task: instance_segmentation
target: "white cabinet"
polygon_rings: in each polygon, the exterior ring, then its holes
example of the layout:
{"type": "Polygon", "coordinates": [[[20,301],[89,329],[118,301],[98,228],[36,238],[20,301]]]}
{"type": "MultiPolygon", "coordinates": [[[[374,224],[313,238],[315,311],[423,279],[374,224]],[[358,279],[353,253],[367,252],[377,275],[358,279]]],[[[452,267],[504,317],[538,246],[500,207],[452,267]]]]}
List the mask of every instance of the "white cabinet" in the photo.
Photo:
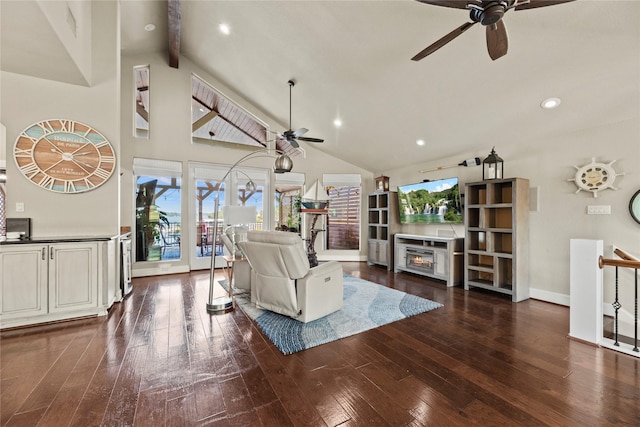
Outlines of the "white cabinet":
{"type": "Polygon", "coordinates": [[[3,321],[17,318],[42,315],[48,313],[48,300],[47,295],[48,271],[47,246],[19,245],[3,247],[0,253],[0,313],[3,321]]]}
{"type": "Polygon", "coordinates": [[[111,290],[115,285],[115,271],[112,260],[114,244],[110,241],[84,241],[68,243],[30,244],[25,243],[4,245],[0,246],[0,327],[4,328],[95,315],[104,315],[114,299],[111,290]]]}

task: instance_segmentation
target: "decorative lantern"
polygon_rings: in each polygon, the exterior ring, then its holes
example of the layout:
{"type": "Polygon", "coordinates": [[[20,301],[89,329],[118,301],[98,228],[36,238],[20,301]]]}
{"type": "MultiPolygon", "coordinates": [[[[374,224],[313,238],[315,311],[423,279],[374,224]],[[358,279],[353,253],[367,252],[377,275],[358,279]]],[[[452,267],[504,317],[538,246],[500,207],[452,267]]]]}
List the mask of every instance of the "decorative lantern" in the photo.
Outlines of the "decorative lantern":
{"type": "Polygon", "coordinates": [[[388,192],[389,190],[389,177],[385,176],[380,176],[376,178],[375,177],[376,187],[376,192],[388,192]]]}
{"type": "Polygon", "coordinates": [[[498,156],[495,151],[495,147],[493,147],[490,154],[483,160],[483,180],[501,179],[504,176],[503,171],[503,159],[498,156]]]}

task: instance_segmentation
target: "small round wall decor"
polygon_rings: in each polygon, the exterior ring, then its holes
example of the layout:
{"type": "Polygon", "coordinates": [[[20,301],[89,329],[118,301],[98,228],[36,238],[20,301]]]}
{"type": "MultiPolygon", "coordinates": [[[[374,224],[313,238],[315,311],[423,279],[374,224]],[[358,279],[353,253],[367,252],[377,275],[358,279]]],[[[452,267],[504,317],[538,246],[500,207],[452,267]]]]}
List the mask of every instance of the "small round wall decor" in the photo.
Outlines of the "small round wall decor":
{"type": "Polygon", "coordinates": [[[102,134],[88,125],[72,120],[55,119],[34,123],[21,132],[16,141],[13,154],[16,165],[24,176],[33,183],[47,190],[60,193],[79,193],[93,190],[106,182],[115,170],[115,154],[112,146],[102,134]]]}
{"type": "Polygon", "coordinates": [[[574,181],[578,189],[576,193],[584,190],[592,193],[594,198],[597,197],[597,192],[609,188],[614,190],[618,190],[613,185],[617,175],[625,175],[623,174],[617,174],[612,166],[616,159],[607,164],[595,162],[595,158],[592,158],[592,162],[581,167],[575,166],[576,170],[575,177],[568,180],[570,181],[574,181]]]}

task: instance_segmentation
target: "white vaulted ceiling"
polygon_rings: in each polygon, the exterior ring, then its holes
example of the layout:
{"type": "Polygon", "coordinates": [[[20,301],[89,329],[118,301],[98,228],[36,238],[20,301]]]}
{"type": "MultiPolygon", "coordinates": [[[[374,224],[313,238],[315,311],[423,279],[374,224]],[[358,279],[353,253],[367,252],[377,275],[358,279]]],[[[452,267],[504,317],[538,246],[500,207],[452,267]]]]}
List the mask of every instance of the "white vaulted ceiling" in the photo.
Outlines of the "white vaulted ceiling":
{"type": "MultiPolygon", "coordinates": [[[[374,173],[456,155],[463,159],[485,154],[492,145],[533,144],[551,137],[632,119],[640,115],[640,1],[584,0],[538,9],[508,12],[504,17],[510,40],[508,55],[493,62],[486,51],[484,28],[478,24],[444,47],[417,63],[409,58],[469,19],[466,11],[423,4],[409,0],[383,1],[199,1],[181,0],[181,53],[282,124],[280,132],[289,128],[289,78],[297,80],[293,93],[292,129],[303,127],[311,129],[306,136],[325,138],[325,143],[316,147],[374,173]],[[551,111],[541,110],[539,103],[551,96],[562,98],[561,108],[551,111]],[[225,37],[217,29],[221,22],[229,25],[232,33],[225,37]],[[337,130],[332,123],[337,116],[345,123],[337,130]],[[426,140],[426,147],[416,147],[416,139],[426,140]]],[[[121,2],[122,48],[124,53],[167,51],[167,2],[125,0],[121,2]],[[143,26],[154,22],[157,31],[147,32],[143,26]]],[[[3,12],[3,49],[5,17],[3,12]]]]}

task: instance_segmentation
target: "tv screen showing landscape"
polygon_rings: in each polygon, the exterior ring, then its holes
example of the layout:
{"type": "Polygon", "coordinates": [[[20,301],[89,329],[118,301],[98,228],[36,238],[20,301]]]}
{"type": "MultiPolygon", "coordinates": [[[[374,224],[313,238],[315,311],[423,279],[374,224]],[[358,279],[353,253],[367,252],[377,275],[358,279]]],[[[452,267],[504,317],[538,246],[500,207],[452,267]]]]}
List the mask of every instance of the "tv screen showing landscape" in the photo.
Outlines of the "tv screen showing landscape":
{"type": "Polygon", "coordinates": [[[400,222],[405,224],[414,223],[462,223],[462,210],[459,191],[458,178],[451,178],[417,183],[408,185],[398,186],[398,194],[400,222]]]}

